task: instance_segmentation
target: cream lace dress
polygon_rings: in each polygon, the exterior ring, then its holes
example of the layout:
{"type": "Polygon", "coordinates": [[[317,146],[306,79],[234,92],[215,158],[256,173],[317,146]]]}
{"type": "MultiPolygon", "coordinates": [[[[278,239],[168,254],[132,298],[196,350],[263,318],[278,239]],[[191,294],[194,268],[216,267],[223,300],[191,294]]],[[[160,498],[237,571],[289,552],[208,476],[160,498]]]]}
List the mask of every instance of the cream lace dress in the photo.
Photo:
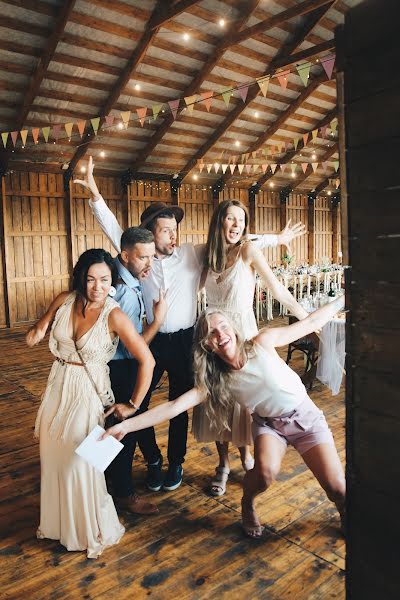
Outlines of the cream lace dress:
{"type": "MultiPolygon", "coordinates": [[[[208,308],[220,309],[228,314],[245,339],[252,339],[258,332],[253,306],[256,279],[254,270],[244,262],[240,252],[237,259],[233,265],[220,274],[209,270],[205,284],[208,308]]],[[[232,441],[237,447],[252,444],[251,425],[252,421],[251,415],[246,409],[235,403],[231,419],[231,429],[219,434],[213,431],[202,404],[194,408],[192,431],[197,441],[201,442],[220,441],[232,441]]]]}
{"type": "MultiPolygon", "coordinates": [[[[96,558],[108,546],[118,543],[124,532],[124,527],[120,524],[112,498],[107,491],[104,475],[93,468],[75,453],[75,449],[97,424],[104,425],[104,407],[83,367],[65,364],[55,360],[52,366],[36,421],[35,434],[40,440],[41,476],[41,492],[40,525],[37,533],[38,537],[58,540],[70,551],[86,550],[88,558],[96,558]]],[[[108,397],[108,403],[115,402],[110,386],[108,362],[114,355],[119,338],[111,339],[108,324],[109,312],[119,305],[108,297],[96,322],[90,330],[77,341],[77,346],[102,396],[108,397]]],[[[53,355],[66,361],[81,362],[69,333],[71,312],[76,295],[72,293],[56,313],[50,336],[49,346],[53,355]]]]}

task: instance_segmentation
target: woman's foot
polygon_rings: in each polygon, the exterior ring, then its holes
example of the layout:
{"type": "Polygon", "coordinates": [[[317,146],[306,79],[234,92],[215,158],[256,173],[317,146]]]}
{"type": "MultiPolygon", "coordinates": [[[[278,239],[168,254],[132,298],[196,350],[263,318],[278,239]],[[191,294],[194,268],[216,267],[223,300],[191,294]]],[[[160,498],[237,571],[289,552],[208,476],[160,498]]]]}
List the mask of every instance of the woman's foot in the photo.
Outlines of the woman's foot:
{"type": "Polygon", "coordinates": [[[239,448],[240,455],[243,468],[246,473],[254,468],[254,460],[250,452],[250,450],[249,446],[244,446],[239,448]]]}
{"type": "Polygon", "coordinates": [[[245,501],[242,497],[242,527],[245,534],[249,537],[256,539],[260,538],[264,529],[260,522],[258,517],[255,511],[254,506],[252,501],[245,501]]]}
{"type": "Polygon", "coordinates": [[[216,497],[224,495],[226,491],[226,485],[229,475],[230,471],[229,467],[218,466],[216,469],[216,474],[210,485],[210,491],[211,495],[216,497]]]}

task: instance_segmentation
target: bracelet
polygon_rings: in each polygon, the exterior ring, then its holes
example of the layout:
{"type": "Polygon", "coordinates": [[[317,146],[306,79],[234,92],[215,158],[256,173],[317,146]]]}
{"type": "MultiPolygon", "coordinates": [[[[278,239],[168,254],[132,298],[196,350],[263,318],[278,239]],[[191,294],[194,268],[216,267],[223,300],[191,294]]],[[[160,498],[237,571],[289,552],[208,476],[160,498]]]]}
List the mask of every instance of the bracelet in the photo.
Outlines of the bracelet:
{"type": "Polygon", "coordinates": [[[138,411],[140,407],[136,406],[134,403],[134,401],[133,403],[131,398],[129,401],[129,404],[134,407],[136,411],[138,411]]]}

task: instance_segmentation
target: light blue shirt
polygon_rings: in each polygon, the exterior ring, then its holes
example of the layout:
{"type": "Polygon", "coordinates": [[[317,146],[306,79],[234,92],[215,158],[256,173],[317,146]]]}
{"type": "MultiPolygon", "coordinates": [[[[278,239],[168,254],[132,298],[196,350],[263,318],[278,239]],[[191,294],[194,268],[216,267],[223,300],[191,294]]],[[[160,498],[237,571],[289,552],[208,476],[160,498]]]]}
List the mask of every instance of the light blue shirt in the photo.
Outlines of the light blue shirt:
{"type": "MultiPolygon", "coordinates": [[[[118,257],[115,257],[114,262],[119,274],[119,278],[125,283],[117,283],[116,288],[116,293],[114,298],[118,303],[121,309],[128,317],[135,327],[139,334],[142,334],[143,330],[144,302],[143,304],[142,291],[140,285],[139,280],[135,277],[123,266],[118,257]]],[[[120,340],[113,360],[119,360],[128,358],[132,359],[132,356],[120,340]]]]}

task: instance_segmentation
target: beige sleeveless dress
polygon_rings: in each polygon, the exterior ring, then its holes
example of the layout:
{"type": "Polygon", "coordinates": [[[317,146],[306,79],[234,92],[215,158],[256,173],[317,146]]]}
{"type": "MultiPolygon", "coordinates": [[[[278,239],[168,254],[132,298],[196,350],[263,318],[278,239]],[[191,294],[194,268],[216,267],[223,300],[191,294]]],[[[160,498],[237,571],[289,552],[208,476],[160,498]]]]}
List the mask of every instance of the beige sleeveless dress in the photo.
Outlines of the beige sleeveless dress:
{"type": "MultiPolygon", "coordinates": [[[[58,540],[70,551],[86,550],[88,558],[96,558],[108,546],[118,543],[124,532],[124,528],[119,522],[112,498],[107,492],[104,475],[93,468],[74,452],[76,448],[97,424],[104,425],[104,407],[83,367],[63,364],[56,360],[52,366],[36,421],[35,432],[40,440],[41,476],[41,495],[40,522],[37,537],[58,540]]],[[[108,363],[114,354],[119,338],[111,339],[108,324],[109,312],[119,305],[108,297],[96,322],[90,330],[77,341],[77,346],[102,396],[107,397],[109,403],[115,402],[110,385],[108,363]]],[[[72,293],[56,313],[50,336],[49,346],[53,355],[67,361],[80,362],[73,340],[69,335],[71,312],[76,295],[72,293]]]]}
{"type": "MultiPolygon", "coordinates": [[[[221,274],[209,270],[205,284],[208,308],[220,309],[228,314],[245,339],[250,339],[257,334],[258,330],[253,308],[253,304],[256,280],[255,273],[243,260],[240,252],[235,263],[221,274]]],[[[251,426],[252,422],[251,415],[246,409],[235,403],[231,419],[231,429],[218,434],[213,430],[207,417],[203,405],[196,406],[193,411],[192,432],[198,442],[223,441],[232,441],[237,447],[252,444],[251,426]]]]}

